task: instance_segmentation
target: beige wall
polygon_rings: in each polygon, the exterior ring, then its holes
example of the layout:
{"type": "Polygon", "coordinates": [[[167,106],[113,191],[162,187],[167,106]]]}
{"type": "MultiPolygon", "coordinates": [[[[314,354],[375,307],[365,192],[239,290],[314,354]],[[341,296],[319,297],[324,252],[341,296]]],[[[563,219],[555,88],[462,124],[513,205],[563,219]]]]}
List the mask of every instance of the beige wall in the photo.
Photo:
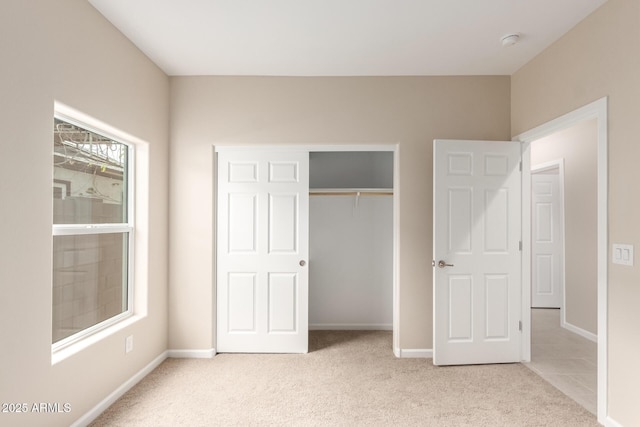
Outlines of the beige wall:
{"type": "Polygon", "coordinates": [[[597,334],[597,121],[592,119],[558,132],[531,143],[531,167],[558,159],[564,159],[565,257],[565,320],[570,324],[593,334],[597,334]]]}
{"type": "Polygon", "coordinates": [[[71,412],[66,414],[0,414],[0,424],[16,426],[68,426],[167,349],[167,272],[168,100],[168,78],[84,0],[3,0],[0,4],[0,51],[2,55],[0,70],[0,195],[0,290],[0,402],[33,403],[71,403],[71,412]],[[137,236],[140,243],[149,242],[149,264],[137,273],[148,274],[148,316],[113,334],[53,366],[51,354],[52,308],[52,156],[54,99],[64,103],[146,141],[149,158],[149,218],[139,217],[142,232],[137,236]],[[134,334],[134,352],[124,355],[124,338],[134,334]]]}
{"type": "Polygon", "coordinates": [[[432,343],[432,256],[432,140],[436,138],[483,139],[509,139],[510,77],[324,78],[193,77],[171,78],[171,196],[170,303],[170,348],[207,349],[214,346],[213,263],[213,146],[217,144],[399,144],[399,182],[400,233],[399,262],[400,347],[404,349],[432,349],[432,343]]]}
{"type": "MultiPolygon", "coordinates": [[[[640,125],[640,5],[637,0],[610,0],[554,44],[512,76],[512,134],[516,135],[604,96],[609,96],[609,188],[608,225],[609,251],[612,243],[628,243],[640,248],[640,199],[637,184],[640,180],[640,170],[638,166],[640,125]]],[[[609,264],[608,283],[608,305],[609,325],[608,329],[609,415],[623,426],[640,425],[640,412],[637,405],[640,400],[640,365],[636,362],[640,349],[640,263],[637,256],[635,266],[631,267],[609,264]]]]}

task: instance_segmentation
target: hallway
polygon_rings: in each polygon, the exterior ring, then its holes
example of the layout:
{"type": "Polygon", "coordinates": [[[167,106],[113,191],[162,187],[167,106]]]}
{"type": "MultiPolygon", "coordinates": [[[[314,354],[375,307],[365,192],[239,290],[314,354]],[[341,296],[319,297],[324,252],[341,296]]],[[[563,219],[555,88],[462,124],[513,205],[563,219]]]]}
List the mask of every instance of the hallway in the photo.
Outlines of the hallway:
{"type": "Polygon", "coordinates": [[[532,339],[531,346],[532,355],[531,362],[524,364],[568,396],[573,399],[595,415],[597,411],[597,344],[560,326],[560,309],[532,309],[532,339]]]}

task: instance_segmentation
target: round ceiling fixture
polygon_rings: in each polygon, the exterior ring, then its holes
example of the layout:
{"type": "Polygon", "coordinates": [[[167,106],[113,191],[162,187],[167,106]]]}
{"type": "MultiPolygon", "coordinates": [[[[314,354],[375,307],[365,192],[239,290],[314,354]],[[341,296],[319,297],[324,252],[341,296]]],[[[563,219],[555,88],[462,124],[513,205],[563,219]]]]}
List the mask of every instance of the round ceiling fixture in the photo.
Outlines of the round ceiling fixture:
{"type": "Polygon", "coordinates": [[[508,34],[504,36],[501,38],[502,46],[505,47],[511,46],[515,44],[519,41],[520,35],[516,33],[512,33],[514,34],[508,34]]]}

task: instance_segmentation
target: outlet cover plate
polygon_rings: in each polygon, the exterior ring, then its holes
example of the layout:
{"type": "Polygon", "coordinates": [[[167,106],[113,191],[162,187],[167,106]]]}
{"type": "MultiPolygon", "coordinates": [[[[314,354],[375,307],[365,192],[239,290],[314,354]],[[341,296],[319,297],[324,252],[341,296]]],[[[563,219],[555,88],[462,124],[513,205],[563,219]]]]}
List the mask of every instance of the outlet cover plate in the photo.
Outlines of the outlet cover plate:
{"type": "Polygon", "coordinates": [[[131,336],[126,337],[125,342],[125,353],[128,353],[132,351],[133,349],[133,335],[129,335],[131,336]]]}

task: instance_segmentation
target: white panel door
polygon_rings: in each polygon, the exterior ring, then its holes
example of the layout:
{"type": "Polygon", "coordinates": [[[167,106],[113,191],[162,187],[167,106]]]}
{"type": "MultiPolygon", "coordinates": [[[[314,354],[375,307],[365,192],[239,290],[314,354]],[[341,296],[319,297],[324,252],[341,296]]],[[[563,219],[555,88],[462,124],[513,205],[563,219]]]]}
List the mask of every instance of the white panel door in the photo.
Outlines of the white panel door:
{"type": "Polygon", "coordinates": [[[279,152],[223,151],[218,153],[217,242],[217,336],[216,351],[223,352],[280,353],[306,353],[308,349],[308,180],[308,152],[279,152]]]}
{"type": "Polygon", "coordinates": [[[521,264],[520,242],[521,238],[521,173],[519,169],[521,153],[520,142],[435,140],[434,145],[434,347],[434,365],[474,364],[516,362],[520,360],[521,264]]]}
{"type": "Polygon", "coordinates": [[[538,308],[560,308],[562,303],[563,281],[563,226],[561,218],[561,204],[559,180],[559,174],[535,173],[531,175],[532,195],[532,298],[531,306],[538,308]]]}

